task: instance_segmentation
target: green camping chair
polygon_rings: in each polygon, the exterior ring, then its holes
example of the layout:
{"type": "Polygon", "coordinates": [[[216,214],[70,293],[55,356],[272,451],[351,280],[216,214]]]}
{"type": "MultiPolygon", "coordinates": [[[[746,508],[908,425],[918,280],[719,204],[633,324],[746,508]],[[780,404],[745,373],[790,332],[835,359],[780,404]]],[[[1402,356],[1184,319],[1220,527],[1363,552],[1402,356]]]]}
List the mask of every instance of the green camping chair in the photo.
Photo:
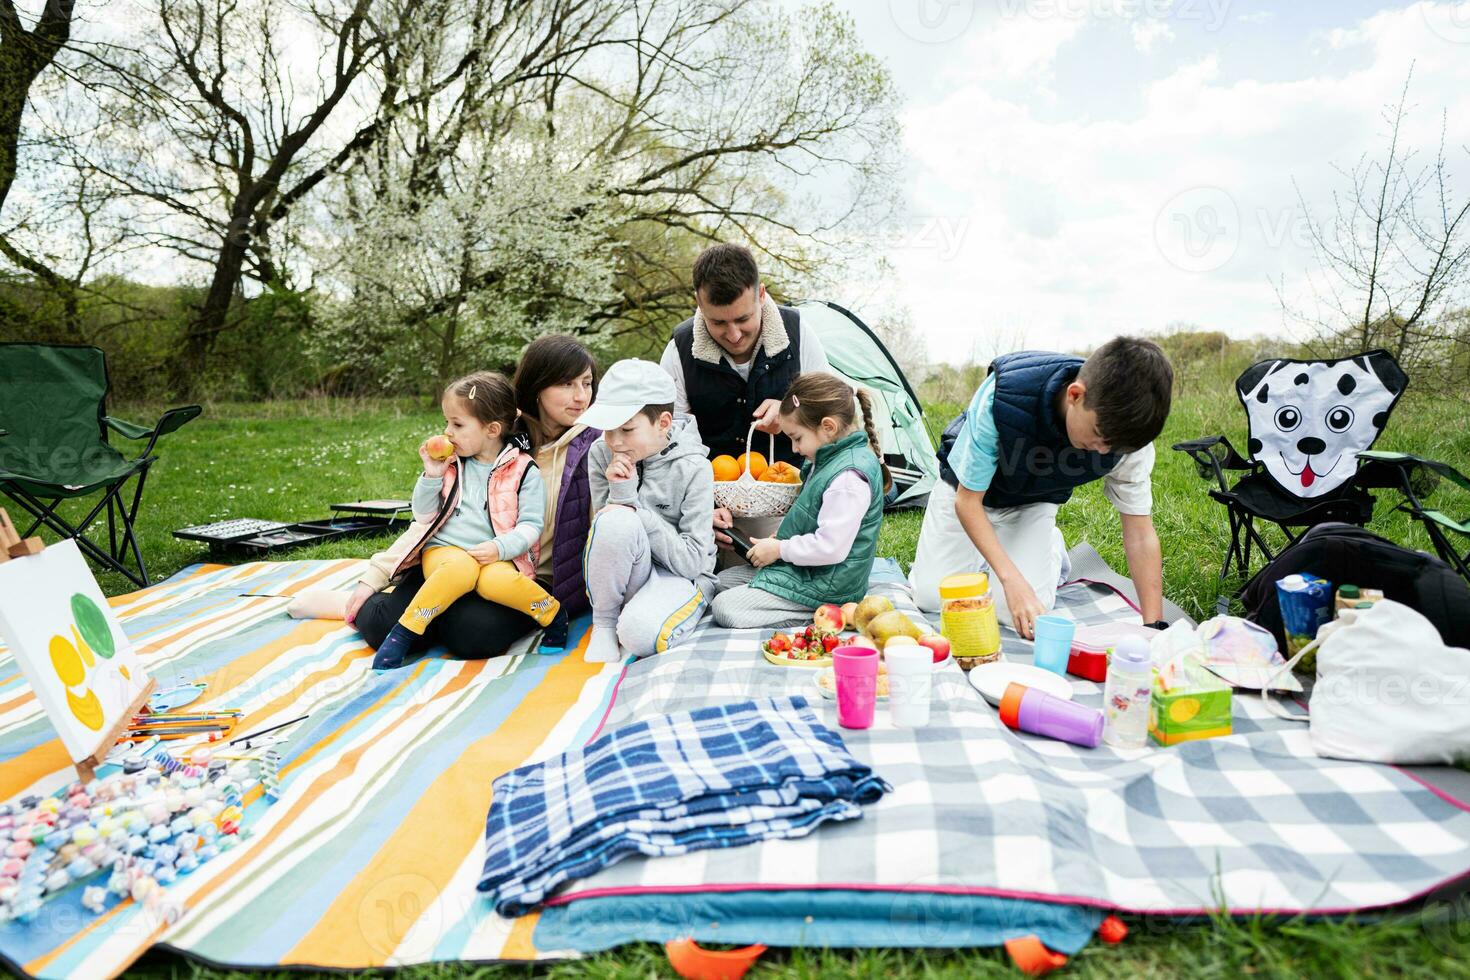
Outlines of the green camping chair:
{"type": "Polygon", "coordinates": [[[1454,568],[1461,576],[1470,582],[1470,544],[1463,553],[1457,549],[1445,531],[1470,539],[1470,515],[1459,521],[1439,510],[1426,509],[1423,502],[1433,491],[1441,478],[1470,493],[1470,478],[1445,463],[1398,452],[1365,451],[1358,454],[1359,459],[1375,461],[1393,467],[1399,472],[1400,484],[1398,488],[1406,499],[1397,508],[1421,522],[1440,557],[1454,568]]]}
{"type": "Polygon", "coordinates": [[[64,538],[74,538],[82,550],[101,565],[119,572],[145,588],[150,582],[135,532],[135,521],[157,441],[202,414],[199,405],[170,409],[150,429],[104,415],[110,387],[104,353],[96,347],[11,343],[0,345],[0,491],[14,500],[36,519],[23,536],[31,536],[42,524],[64,538]],[[64,500],[103,495],[82,520],[72,524],[56,512],[64,500]],[[108,429],[129,440],[149,440],[137,457],[126,458],[108,443],[108,429]],[[106,549],[86,537],[90,525],[106,509],[109,541],[106,549]],[[125,500],[125,485],[135,477],[130,502],[125,500]],[[125,563],[130,552],[136,572],[125,563]]]}

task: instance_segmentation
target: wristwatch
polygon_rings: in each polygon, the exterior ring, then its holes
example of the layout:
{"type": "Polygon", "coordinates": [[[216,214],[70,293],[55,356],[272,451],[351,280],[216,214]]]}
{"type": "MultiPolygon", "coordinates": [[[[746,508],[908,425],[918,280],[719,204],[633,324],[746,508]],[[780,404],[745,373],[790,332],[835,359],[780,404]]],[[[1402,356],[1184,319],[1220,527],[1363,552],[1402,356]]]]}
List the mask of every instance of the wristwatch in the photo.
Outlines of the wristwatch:
{"type": "Polygon", "coordinates": [[[1162,631],[1168,629],[1169,623],[1163,620],[1158,620],[1156,621],[1143,624],[1146,628],[1148,628],[1162,631]]]}

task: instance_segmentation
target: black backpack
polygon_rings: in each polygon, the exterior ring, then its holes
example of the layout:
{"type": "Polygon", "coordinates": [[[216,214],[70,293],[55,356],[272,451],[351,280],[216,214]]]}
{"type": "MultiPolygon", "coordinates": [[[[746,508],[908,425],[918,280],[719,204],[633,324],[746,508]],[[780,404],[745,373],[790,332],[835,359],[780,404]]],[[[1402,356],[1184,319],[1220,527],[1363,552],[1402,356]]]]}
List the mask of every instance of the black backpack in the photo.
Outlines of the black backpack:
{"type": "Polygon", "coordinates": [[[1330,581],[1334,590],[1343,583],[1382,591],[1385,597],[1415,609],[1432,623],[1448,646],[1470,647],[1470,588],[1447,563],[1435,556],[1401,547],[1360,527],[1341,523],[1326,523],[1313,527],[1252,578],[1241,596],[1250,620],[1273,632],[1282,651],[1286,649],[1276,591],[1276,581],[1290,574],[1310,573],[1330,581]]]}

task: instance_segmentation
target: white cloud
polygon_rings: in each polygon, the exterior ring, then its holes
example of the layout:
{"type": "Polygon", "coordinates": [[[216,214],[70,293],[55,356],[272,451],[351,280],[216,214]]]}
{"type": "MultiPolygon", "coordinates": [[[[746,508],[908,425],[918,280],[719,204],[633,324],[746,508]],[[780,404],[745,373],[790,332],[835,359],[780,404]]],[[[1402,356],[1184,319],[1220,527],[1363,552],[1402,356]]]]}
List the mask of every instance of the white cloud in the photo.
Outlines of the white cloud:
{"type": "MultiPolygon", "coordinates": [[[[1311,260],[1292,180],[1298,181],[1314,210],[1325,211],[1330,193],[1344,184],[1334,165],[1348,166],[1383,147],[1381,109],[1396,99],[1412,62],[1415,68],[1408,142],[1431,151],[1437,142],[1441,107],[1448,111],[1450,146],[1470,143],[1470,49],[1454,43],[1432,25],[1448,10],[1420,4],[1372,16],[1334,38],[1333,47],[1347,56],[1304,77],[1269,80],[1224,75],[1222,56],[1196,54],[1143,85],[1141,104],[1112,118],[1062,112],[1054,96],[1057,44],[1047,47],[1034,25],[1012,26],[1010,34],[975,43],[1010,53],[956,75],[955,86],[938,100],[910,106],[905,119],[906,146],[916,175],[911,194],[915,213],[964,232],[943,252],[917,240],[892,256],[917,324],[932,351],[966,349],[978,334],[1024,331],[1026,344],[1077,347],[1095,343],[1118,331],[1156,329],[1181,319],[1239,334],[1280,331],[1281,318],[1273,281],[1284,276],[1289,291],[1302,282],[1311,260]],[[1037,81],[1027,87],[1008,71],[1037,81]],[[1031,47],[1005,47],[1025,37],[1031,47]]],[[[1052,23],[1048,29],[1079,48],[1087,43],[1085,24],[1065,32],[1052,23]]],[[[1230,41],[1228,30],[1212,43],[1221,52],[1230,41]]]]}
{"type": "Polygon", "coordinates": [[[1175,37],[1173,29],[1164,21],[1153,19],[1136,20],[1131,27],[1131,31],[1134,44],[1137,50],[1143,53],[1150,53],[1158,41],[1170,41],[1175,37]]]}

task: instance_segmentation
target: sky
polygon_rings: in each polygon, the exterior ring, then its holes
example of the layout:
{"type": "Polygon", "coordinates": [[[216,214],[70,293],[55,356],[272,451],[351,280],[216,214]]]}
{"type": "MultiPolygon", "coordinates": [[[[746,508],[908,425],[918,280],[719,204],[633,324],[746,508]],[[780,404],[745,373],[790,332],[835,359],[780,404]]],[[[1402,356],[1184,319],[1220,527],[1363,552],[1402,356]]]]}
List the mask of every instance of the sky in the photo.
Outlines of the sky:
{"type": "Polygon", "coordinates": [[[1121,332],[1157,331],[1182,322],[1239,336],[1291,334],[1279,295],[1298,309],[1314,309],[1309,277],[1317,270],[1306,216],[1331,217],[1332,193],[1350,188],[1341,171],[1386,148],[1385,107],[1396,102],[1412,68],[1405,140],[1429,161],[1444,125],[1455,190],[1470,194],[1470,2],[1395,3],[1329,0],[844,0],[866,48],[885,60],[903,94],[904,211],[880,236],[895,267],[894,300],[907,308],[933,359],[967,354],[979,359],[1017,345],[1082,350],[1121,332]]]}

